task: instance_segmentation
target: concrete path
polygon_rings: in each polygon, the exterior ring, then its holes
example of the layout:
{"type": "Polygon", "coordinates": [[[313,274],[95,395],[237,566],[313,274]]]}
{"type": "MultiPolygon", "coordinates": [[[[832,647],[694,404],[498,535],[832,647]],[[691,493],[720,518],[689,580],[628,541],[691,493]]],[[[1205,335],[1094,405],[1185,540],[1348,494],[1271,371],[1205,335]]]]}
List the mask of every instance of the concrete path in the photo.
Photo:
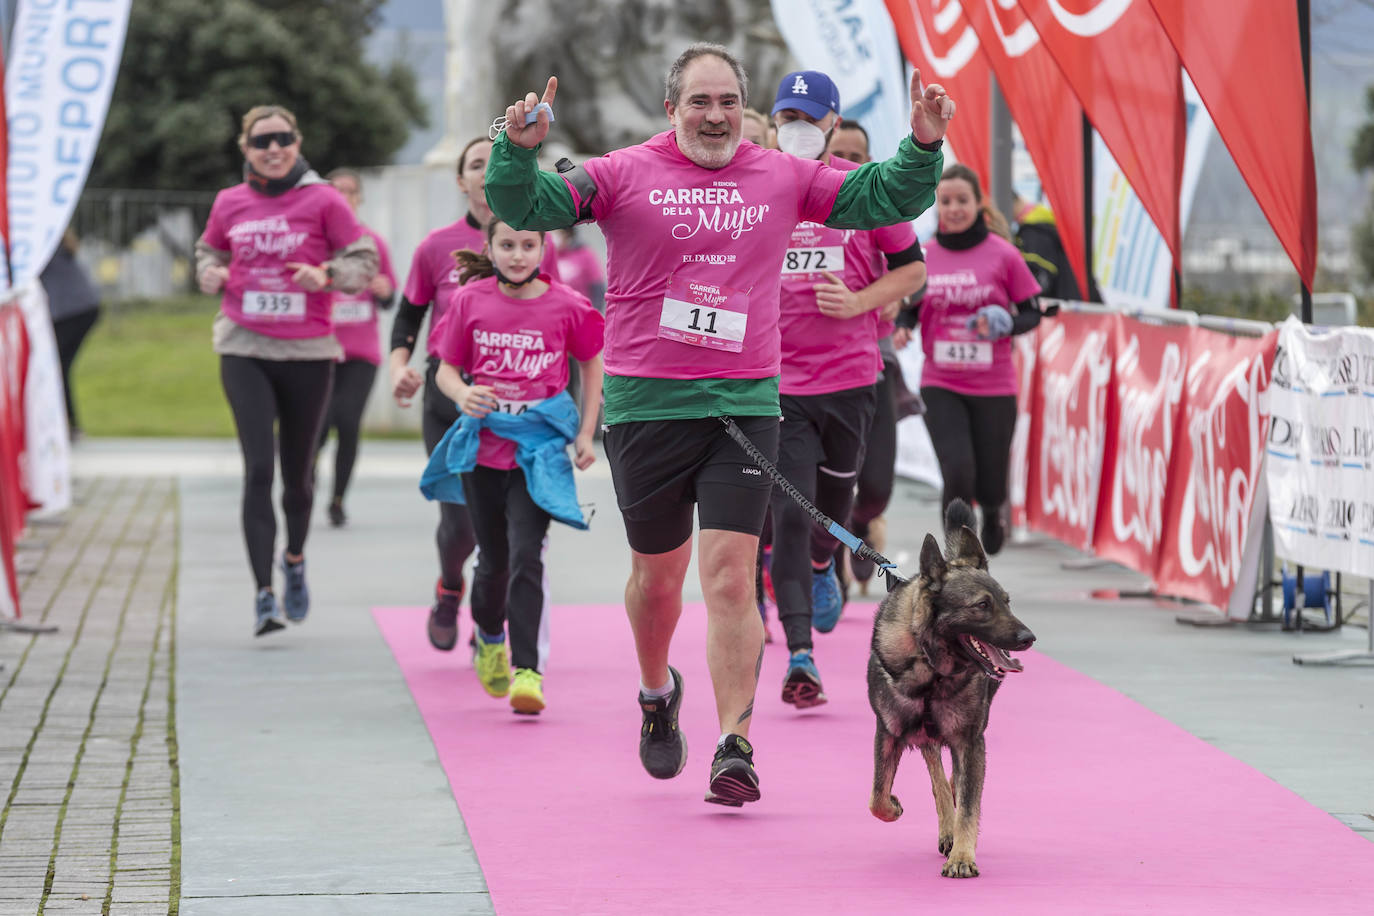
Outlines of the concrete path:
{"type": "MultiPolygon", "coordinates": [[[[239,460],[231,442],[87,441],[75,451],[77,505],[60,519],[34,524],[19,553],[25,622],[57,625],[55,634],[0,633],[0,793],[0,914],[37,912],[239,914],[491,913],[493,908],[461,817],[410,696],[368,613],[377,604],[428,604],[436,571],[432,537],[437,512],[415,490],[423,454],[418,442],[365,442],[344,530],[316,523],[307,552],[314,609],[308,622],[265,640],[251,637],[252,589],[238,524],[239,460]]],[[[1082,557],[1061,545],[1040,540],[1010,546],[993,566],[1044,652],[1127,695],[1253,767],[1374,840],[1374,668],[1309,668],[1292,664],[1293,654],[1364,647],[1364,628],[1321,634],[1184,627],[1174,621],[1179,608],[1167,602],[1093,600],[1093,588],[1140,588],[1141,578],[1118,568],[1064,569],[1082,557]]],[[[548,553],[556,603],[614,602],[622,590],[629,562],[604,460],[581,479],[582,497],[598,506],[590,534],[555,526],[548,553]]],[[[900,482],[889,515],[889,556],[910,572],[922,537],[938,523],[931,491],[900,482]]],[[[627,686],[626,741],[638,730],[627,686]]],[[[693,570],[686,597],[701,596],[693,570]]]]}

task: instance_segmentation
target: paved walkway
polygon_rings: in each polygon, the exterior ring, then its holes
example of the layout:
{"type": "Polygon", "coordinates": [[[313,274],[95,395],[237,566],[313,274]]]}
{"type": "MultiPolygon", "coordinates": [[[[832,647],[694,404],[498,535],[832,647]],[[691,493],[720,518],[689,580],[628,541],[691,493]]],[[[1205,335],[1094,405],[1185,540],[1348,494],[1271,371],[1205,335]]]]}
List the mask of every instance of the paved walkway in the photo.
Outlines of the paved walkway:
{"type": "MultiPolygon", "coordinates": [[[[492,913],[492,904],[461,817],[414,703],[370,616],[372,606],[427,603],[435,572],[432,539],[435,512],[414,490],[421,462],[418,442],[366,442],[344,530],[316,526],[308,550],[314,609],[308,623],[263,641],[250,637],[252,591],[238,526],[239,469],[233,443],[85,442],[76,450],[76,506],[59,520],[34,524],[18,556],[25,624],[57,627],[53,633],[0,632],[0,915],[44,912],[238,914],[492,913]]],[[[1293,654],[1364,646],[1362,627],[1324,635],[1181,627],[1169,603],[1092,600],[1092,588],[1139,588],[1140,578],[1117,568],[1064,569],[1077,555],[1054,542],[1036,541],[1007,549],[996,566],[1021,615],[1038,633],[1037,649],[1125,694],[1250,765],[1374,840],[1374,669],[1296,667],[1293,654]]],[[[583,497],[598,504],[589,535],[554,526],[549,568],[558,604],[615,601],[629,566],[604,460],[582,481],[583,497]]],[[[889,556],[908,569],[937,515],[927,489],[900,483],[891,513],[889,556]]],[[[627,742],[638,723],[627,696],[627,742]]],[[[701,597],[692,571],[686,597],[701,597]]]]}
{"type": "Polygon", "coordinates": [[[172,664],[175,650],[176,488],[171,478],[79,480],[75,490],[75,507],[58,522],[36,525],[18,553],[24,624],[55,630],[41,635],[0,632],[0,789],[6,795],[0,817],[0,913],[68,912],[138,914],[175,912],[179,892],[177,771],[172,664]]]}

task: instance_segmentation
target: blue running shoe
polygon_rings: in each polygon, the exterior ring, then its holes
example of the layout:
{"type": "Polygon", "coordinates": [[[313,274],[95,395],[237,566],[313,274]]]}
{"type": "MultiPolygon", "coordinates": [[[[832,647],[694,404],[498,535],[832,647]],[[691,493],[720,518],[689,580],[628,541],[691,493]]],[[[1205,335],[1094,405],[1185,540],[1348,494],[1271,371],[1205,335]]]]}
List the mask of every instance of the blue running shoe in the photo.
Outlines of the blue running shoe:
{"type": "Polygon", "coordinates": [[[829,633],[835,628],[841,616],[843,605],[843,594],[836,573],[833,557],[824,569],[813,570],[812,593],[812,621],[814,629],[822,633],[829,633]]]}
{"type": "Polygon", "coordinates": [[[289,563],[283,555],[282,565],[285,575],[285,588],[283,603],[287,619],[293,623],[302,623],[308,615],[310,599],[305,577],[305,562],[303,558],[297,563],[289,563]]]}
{"type": "Polygon", "coordinates": [[[828,700],[824,692],[819,674],[810,650],[801,650],[791,655],[788,670],[783,684],[781,697],[783,701],[801,710],[825,704],[828,700]]]}
{"type": "Polygon", "coordinates": [[[285,624],[275,596],[270,590],[264,588],[257,593],[255,604],[255,620],[254,635],[259,637],[285,628],[285,624]]]}

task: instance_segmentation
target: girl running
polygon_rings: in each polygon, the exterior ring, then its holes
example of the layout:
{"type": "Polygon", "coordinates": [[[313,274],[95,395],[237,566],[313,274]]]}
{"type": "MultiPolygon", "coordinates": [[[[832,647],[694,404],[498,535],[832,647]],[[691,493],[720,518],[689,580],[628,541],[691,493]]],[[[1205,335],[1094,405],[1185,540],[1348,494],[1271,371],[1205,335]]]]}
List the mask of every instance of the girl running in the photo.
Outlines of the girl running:
{"type": "MultiPolygon", "coordinates": [[[[468,201],[468,213],[456,223],[431,231],[415,252],[397,316],[393,324],[388,363],[392,393],[399,406],[408,407],[416,393],[424,386],[422,428],[426,454],[431,455],[443,435],[459,417],[453,401],[439,391],[434,381],[439,367],[436,328],[460,283],[463,268],[454,264],[453,251],[463,249],[481,251],[486,243],[485,230],[492,216],[484,194],[486,165],[493,144],[485,135],[469,141],[459,156],[456,182],[468,201]],[[409,365],[427,312],[431,330],[427,343],[427,372],[423,375],[409,365]]],[[[450,652],[456,644],[458,633],[457,613],[464,590],[463,567],[477,545],[466,506],[442,501],[436,536],[440,573],[427,626],[428,641],[437,649],[450,652]]],[[[555,251],[548,245],[542,270],[558,280],[555,251]]]]}
{"type": "MultiPolygon", "coordinates": [[[[381,359],[377,310],[392,308],[396,288],[395,277],[388,249],[379,235],[364,225],[363,230],[372,239],[378,250],[381,268],[364,290],[354,294],[338,292],[334,295],[332,315],[336,337],[343,350],[342,361],[336,366],[333,391],[319,443],[322,448],[331,429],[336,430],[337,444],[335,453],[332,498],[328,507],[328,518],[335,528],[347,522],[343,504],[358,450],[362,417],[381,359]]],[[[327,177],[356,213],[362,198],[362,179],[358,173],[349,169],[334,169],[327,177]]]]}
{"type": "Polygon", "coordinates": [[[361,291],[378,269],[377,251],[341,195],[312,169],[300,154],[302,139],[293,113],[278,106],[257,106],[243,116],[239,145],[245,157],[244,182],[218,193],[204,233],[196,244],[197,280],[203,293],[224,295],[213,328],[214,350],[221,355],[221,379],[235,422],[245,464],[242,521],[248,555],[258,591],[255,600],[255,635],[262,636],[285,626],[272,586],[272,561],[277,525],[271,501],[275,452],[280,452],[287,540],[283,557],[285,619],[299,623],[307,617],[309,600],[303,552],[313,503],[315,450],[329,397],[335,364],[342,351],[331,330],[332,293],[361,291]]]}
{"type": "Polygon", "coordinates": [[[601,360],[604,320],[588,299],[539,271],[546,252],[543,231],[517,231],[495,218],[487,223],[487,255],[467,250],[455,253],[464,283],[435,333],[442,363],[435,376],[439,390],[457,404],[463,415],[435,450],[421,486],[427,496],[465,500],[481,554],[474,572],[471,604],[477,631],[475,669],[483,688],[494,697],[508,696],[516,713],[537,714],[546,706],[542,689],[544,650],[538,641],[544,610],[542,546],[552,517],[584,529],[565,446],[573,442],[576,466],[583,470],[595,461],[593,438],[602,390],[601,360]],[[569,382],[568,355],[577,361],[581,393],[581,417],[566,391],[569,382]],[[461,493],[452,487],[454,473],[461,477],[461,493]],[[507,658],[507,621],[510,633],[510,654],[507,658]]]}

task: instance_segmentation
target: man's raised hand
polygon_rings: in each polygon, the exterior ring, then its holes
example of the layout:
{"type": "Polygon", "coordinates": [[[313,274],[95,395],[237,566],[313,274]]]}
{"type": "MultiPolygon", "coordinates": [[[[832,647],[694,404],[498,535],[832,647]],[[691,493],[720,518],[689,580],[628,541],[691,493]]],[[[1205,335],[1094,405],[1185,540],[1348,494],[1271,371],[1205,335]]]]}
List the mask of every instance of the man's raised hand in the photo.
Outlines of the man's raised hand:
{"type": "Polygon", "coordinates": [[[943,87],[938,84],[931,84],[922,89],[920,70],[914,70],[910,90],[912,106],[911,127],[915,139],[928,145],[944,137],[948,121],[955,115],[955,102],[946,93],[943,87]]]}
{"type": "Polygon", "coordinates": [[[527,125],[525,121],[527,114],[532,111],[542,102],[552,105],[557,89],[557,77],[550,76],[542,99],[537,98],[534,92],[527,93],[525,97],[507,108],[505,113],[507,138],[514,144],[529,149],[533,149],[546,138],[550,128],[550,119],[547,111],[540,111],[535,121],[527,125]]]}

